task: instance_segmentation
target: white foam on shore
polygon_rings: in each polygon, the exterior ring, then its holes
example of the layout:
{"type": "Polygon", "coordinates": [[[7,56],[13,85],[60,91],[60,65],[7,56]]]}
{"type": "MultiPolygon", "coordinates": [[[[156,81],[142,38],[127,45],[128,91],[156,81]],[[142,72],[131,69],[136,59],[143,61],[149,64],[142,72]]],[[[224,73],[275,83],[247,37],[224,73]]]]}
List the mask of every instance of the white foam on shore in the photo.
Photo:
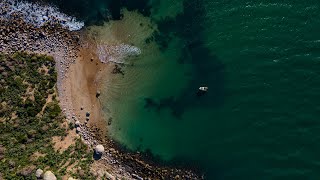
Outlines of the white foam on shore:
{"type": "Polygon", "coordinates": [[[118,63],[123,64],[125,63],[125,59],[128,57],[136,56],[140,54],[141,54],[141,50],[137,47],[126,44],[112,45],[101,44],[97,45],[97,53],[101,62],[105,63],[110,62],[118,63]]]}
{"type": "Polygon", "coordinates": [[[73,17],[60,12],[59,11],[56,7],[50,6],[39,5],[39,4],[25,2],[17,0],[1,0],[0,3],[0,18],[9,18],[14,14],[18,14],[27,22],[39,27],[42,26],[47,23],[59,23],[64,27],[70,30],[71,31],[79,30],[84,26],[84,22],[78,21],[73,17]]]}

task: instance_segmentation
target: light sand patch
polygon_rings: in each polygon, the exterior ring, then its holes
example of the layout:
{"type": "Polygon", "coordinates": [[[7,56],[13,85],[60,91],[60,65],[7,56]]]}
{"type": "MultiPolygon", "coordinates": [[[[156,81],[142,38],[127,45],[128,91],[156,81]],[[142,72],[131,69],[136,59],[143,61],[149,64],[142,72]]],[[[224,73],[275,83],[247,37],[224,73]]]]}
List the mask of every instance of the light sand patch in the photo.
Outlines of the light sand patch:
{"type": "MultiPolygon", "coordinates": [[[[11,116],[11,120],[13,120],[17,118],[19,116],[16,115],[16,111],[12,113],[11,116]]],[[[0,121],[1,121],[1,120],[0,119],[0,121]]]]}
{"type": "Polygon", "coordinates": [[[54,136],[52,139],[52,140],[54,144],[54,148],[56,151],[60,150],[58,151],[62,152],[69,148],[72,145],[76,144],[75,143],[74,139],[78,137],[78,136],[74,130],[70,130],[69,132],[68,130],[68,134],[67,136],[63,138],[60,136],[54,136]]]}
{"type": "Polygon", "coordinates": [[[30,158],[31,161],[35,161],[40,157],[45,157],[46,154],[43,154],[37,151],[31,155],[30,158]]]}
{"type": "Polygon", "coordinates": [[[53,95],[55,94],[49,94],[46,100],[46,102],[42,108],[42,109],[37,116],[43,115],[44,111],[48,104],[52,102],[53,100],[53,95]]]}

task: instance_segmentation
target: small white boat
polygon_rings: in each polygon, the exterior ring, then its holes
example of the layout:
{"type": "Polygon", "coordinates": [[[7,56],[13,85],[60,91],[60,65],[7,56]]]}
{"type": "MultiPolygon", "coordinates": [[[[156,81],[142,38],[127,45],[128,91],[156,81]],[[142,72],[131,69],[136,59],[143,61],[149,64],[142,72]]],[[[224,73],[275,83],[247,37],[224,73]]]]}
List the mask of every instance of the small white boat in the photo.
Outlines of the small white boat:
{"type": "Polygon", "coordinates": [[[199,87],[199,90],[204,91],[208,91],[208,87],[199,87]]]}

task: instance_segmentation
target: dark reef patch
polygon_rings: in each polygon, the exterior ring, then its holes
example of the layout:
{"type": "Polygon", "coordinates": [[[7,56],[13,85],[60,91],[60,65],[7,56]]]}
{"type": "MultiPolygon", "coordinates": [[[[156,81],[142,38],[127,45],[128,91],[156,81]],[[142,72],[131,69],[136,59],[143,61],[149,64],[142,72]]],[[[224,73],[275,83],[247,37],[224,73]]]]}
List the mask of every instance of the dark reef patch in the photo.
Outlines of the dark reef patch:
{"type": "Polygon", "coordinates": [[[215,107],[222,104],[225,95],[224,84],[224,64],[205,46],[205,38],[202,34],[204,28],[201,24],[205,19],[205,6],[202,0],[186,1],[183,4],[184,8],[183,13],[174,18],[167,18],[157,22],[158,26],[158,31],[154,33],[154,39],[159,46],[160,50],[165,51],[168,47],[168,45],[173,38],[177,37],[181,38],[185,45],[180,50],[181,57],[176,60],[181,64],[187,63],[191,64],[194,70],[187,88],[177,97],[170,97],[159,99],[151,97],[147,98],[146,105],[145,107],[152,108],[158,111],[164,108],[170,108],[175,117],[180,118],[186,109],[197,107],[215,107]],[[198,91],[199,86],[208,86],[211,90],[204,96],[200,95],[198,91]]]}

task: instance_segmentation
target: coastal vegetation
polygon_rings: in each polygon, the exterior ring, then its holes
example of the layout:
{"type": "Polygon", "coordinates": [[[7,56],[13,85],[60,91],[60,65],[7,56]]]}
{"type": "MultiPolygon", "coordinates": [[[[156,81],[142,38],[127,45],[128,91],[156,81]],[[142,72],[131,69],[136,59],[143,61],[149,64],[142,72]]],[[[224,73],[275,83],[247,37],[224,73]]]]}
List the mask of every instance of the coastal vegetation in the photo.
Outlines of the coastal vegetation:
{"type": "Polygon", "coordinates": [[[69,146],[66,150],[60,151],[54,148],[53,137],[65,138],[73,127],[65,123],[65,118],[58,103],[56,88],[57,74],[55,70],[55,63],[52,57],[43,55],[23,53],[19,52],[12,55],[0,55],[0,179],[35,179],[35,172],[38,168],[51,171],[60,179],[67,174],[75,178],[88,179],[94,179],[90,172],[90,164],[93,162],[92,153],[80,139],[76,138],[74,144],[69,146]],[[72,166],[77,171],[70,171],[72,166]]]}

